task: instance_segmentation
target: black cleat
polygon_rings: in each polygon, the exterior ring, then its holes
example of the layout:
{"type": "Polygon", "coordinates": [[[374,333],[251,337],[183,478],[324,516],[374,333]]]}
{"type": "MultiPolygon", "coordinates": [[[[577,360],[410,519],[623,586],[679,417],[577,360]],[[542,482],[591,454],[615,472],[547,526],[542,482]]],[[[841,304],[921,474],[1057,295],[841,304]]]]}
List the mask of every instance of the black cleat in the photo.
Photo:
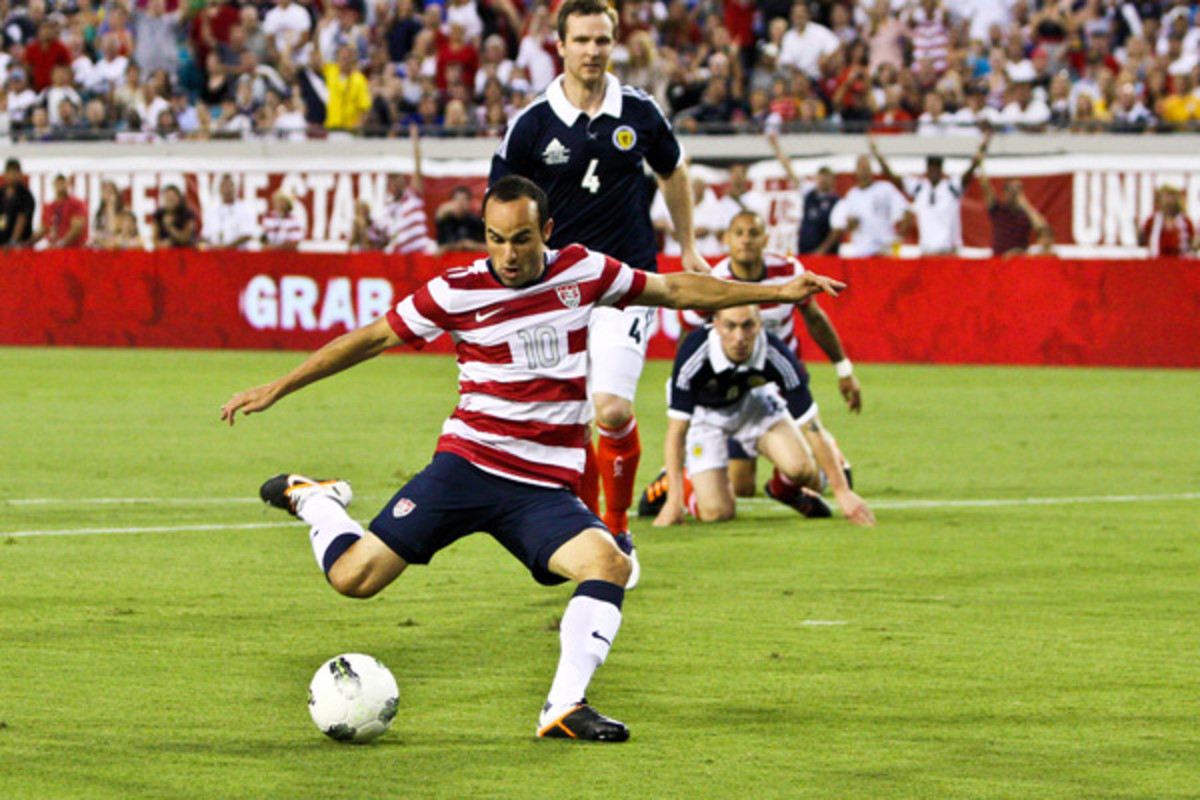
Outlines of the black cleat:
{"type": "Polygon", "coordinates": [[[665,467],[642,493],[639,498],[637,513],[639,517],[656,517],[665,503],[668,492],[668,482],[665,467]]]}
{"type": "Polygon", "coordinates": [[[849,488],[853,491],[853,475],[851,467],[848,464],[843,467],[843,473],[849,488]]]}
{"type": "Polygon", "coordinates": [[[344,507],[348,506],[353,496],[349,483],[338,479],[324,480],[314,480],[295,473],[277,475],[267,480],[260,488],[260,497],[266,503],[296,516],[300,503],[313,494],[324,494],[330,496],[344,507]]]}
{"type": "Polygon", "coordinates": [[[833,516],[832,508],[819,496],[811,495],[799,489],[791,498],[780,498],[773,493],[769,482],[764,485],[764,491],[767,496],[792,508],[807,518],[829,518],[833,516]]]}
{"type": "Polygon", "coordinates": [[[536,735],[540,738],[566,738],[587,741],[610,742],[623,742],[629,739],[630,735],[629,729],[621,722],[603,716],[585,702],[581,702],[562,716],[539,729],[536,735]]]}

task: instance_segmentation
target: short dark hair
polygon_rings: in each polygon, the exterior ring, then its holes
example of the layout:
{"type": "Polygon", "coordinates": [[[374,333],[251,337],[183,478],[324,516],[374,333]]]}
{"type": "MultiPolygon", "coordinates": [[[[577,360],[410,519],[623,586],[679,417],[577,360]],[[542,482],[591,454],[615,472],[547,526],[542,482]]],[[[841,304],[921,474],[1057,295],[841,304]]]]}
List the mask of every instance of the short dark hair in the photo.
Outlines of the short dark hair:
{"type": "Polygon", "coordinates": [[[19,172],[21,171],[21,166],[19,160],[15,158],[8,158],[5,163],[5,171],[14,169],[19,172]]]}
{"type": "Polygon", "coordinates": [[[606,0],[566,0],[559,9],[557,20],[557,32],[560,41],[565,42],[566,38],[567,18],[572,15],[587,16],[601,14],[608,16],[613,25],[614,36],[618,25],[618,18],[616,12],[606,0]]]}
{"type": "Polygon", "coordinates": [[[524,198],[534,200],[537,207],[539,228],[544,227],[549,217],[548,200],[544,191],[532,181],[522,176],[516,175],[509,175],[500,179],[489,187],[484,197],[481,213],[485,215],[488,202],[493,199],[499,202],[510,202],[524,198]]]}
{"type": "Polygon", "coordinates": [[[942,167],[944,163],[944,158],[939,155],[929,155],[926,160],[927,167],[942,167]]]}

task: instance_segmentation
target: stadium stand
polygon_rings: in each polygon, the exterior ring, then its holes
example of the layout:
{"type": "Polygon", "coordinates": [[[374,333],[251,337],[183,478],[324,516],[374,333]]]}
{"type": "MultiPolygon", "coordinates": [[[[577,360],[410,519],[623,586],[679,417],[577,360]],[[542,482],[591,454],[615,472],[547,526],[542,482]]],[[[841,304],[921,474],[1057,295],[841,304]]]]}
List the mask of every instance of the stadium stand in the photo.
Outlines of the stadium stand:
{"type": "MultiPolygon", "coordinates": [[[[130,141],[402,135],[409,122],[419,122],[424,136],[498,136],[506,119],[534,98],[558,70],[553,21],[556,3],[527,0],[265,0],[261,2],[153,0],[0,0],[0,140],[92,139],[130,141]],[[346,112],[347,92],[352,92],[354,112],[346,112]]],[[[1000,131],[1167,131],[1193,129],[1200,118],[1200,34],[1194,5],[1169,0],[1062,2],[1055,0],[772,0],[619,0],[620,27],[614,61],[622,81],[644,87],[685,131],[717,134],[756,131],[891,132],[954,133],[984,125],[1000,131]]]]}

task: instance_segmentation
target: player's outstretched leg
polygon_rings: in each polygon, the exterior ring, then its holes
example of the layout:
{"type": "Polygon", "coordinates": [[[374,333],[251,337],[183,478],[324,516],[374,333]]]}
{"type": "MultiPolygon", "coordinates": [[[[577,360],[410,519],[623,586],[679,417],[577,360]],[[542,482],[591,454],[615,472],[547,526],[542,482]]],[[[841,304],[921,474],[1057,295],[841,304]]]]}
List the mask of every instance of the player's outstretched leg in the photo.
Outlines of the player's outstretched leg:
{"type": "Polygon", "coordinates": [[[341,480],[314,480],[295,473],[284,473],[268,479],[260,489],[260,497],[268,504],[286,511],[311,524],[310,540],[317,562],[328,577],[331,566],[350,548],[364,536],[363,527],[349,516],[346,509],[354,496],[349,483],[341,480]]]}
{"type": "Polygon", "coordinates": [[[560,661],[538,723],[537,736],[544,738],[563,738],[607,742],[620,742],[629,739],[629,729],[622,723],[604,716],[589,705],[584,694],[597,668],[604,663],[621,624],[621,608],[630,567],[628,560],[613,547],[607,533],[596,529],[588,529],[565,544],[551,558],[551,568],[556,572],[579,580],[579,584],[562,617],[560,624],[560,661]]]}

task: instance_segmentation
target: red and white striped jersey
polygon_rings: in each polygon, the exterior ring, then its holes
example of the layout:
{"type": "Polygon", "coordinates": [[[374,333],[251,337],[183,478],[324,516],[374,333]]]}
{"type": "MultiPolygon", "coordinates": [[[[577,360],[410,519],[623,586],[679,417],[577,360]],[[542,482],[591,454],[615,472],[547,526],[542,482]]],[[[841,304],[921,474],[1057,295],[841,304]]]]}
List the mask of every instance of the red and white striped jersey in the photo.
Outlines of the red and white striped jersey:
{"type": "Polygon", "coordinates": [[[299,218],[293,214],[281,215],[277,212],[272,210],[263,219],[261,228],[264,241],[271,245],[279,245],[302,241],[304,232],[302,224],[299,218]]]}
{"type": "Polygon", "coordinates": [[[390,253],[403,253],[426,252],[433,250],[437,244],[429,237],[424,198],[408,187],[398,198],[387,203],[380,225],[388,239],[384,249],[390,253]]]}
{"type": "Polygon", "coordinates": [[[386,317],[399,338],[419,349],[446,331],[454,339],[459,365],[459,404],[444,426],[436,450],[458,454],[485,471],[525,483],[577,490],[584,464],[584,443],[591,412],[586,387],[588,320],[596,305],[624,307],[643,294],[647,274],[577,244],[558,251],[546,251],[546,270],[533,284],[517,288],[505,287],[494,275],[486,258],[467,266],[448,269],[397,304],[386,317]]]}
{"type": "MultiPolygon", "coordinates": [[[[795,306],[809,303],[807,299],[798,304],[786,303],[759,303],[765,330],[779,337],[799,357],[800,345],[795,332],[795,306]]],[[[797,259],[777,253],[765,252],[763,258],[766,269],[764,276],[759,282],[769,285],[785,283],[804,273],[805,269],[797,259]]],[[[683,321],[692,328],[699,328],[711,320],[711,313],[688,310],[683,312],[683,321]]],[[[714,266],[711,275],[726,280],[739,280],[732,271],[731,259],[727,257],[714,266]]]]}

